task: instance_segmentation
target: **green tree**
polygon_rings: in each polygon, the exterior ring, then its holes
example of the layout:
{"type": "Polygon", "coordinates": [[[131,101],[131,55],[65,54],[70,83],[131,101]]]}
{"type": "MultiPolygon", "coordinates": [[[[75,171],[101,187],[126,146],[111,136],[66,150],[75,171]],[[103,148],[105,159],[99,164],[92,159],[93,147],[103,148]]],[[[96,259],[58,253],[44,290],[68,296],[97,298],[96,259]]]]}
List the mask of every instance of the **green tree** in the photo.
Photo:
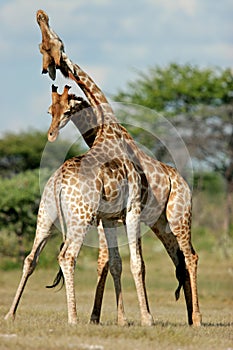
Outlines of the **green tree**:
{"type": "Polygon", "coordinates": [[[3,136],[0,140],[0,176],[5,177],[10,177],[23,171],[36,169],[40,167],[42,156],[44,160],[47,160],[47,165],[50,167],[57,167],[66,159],[70,158],[75,155],[79,154],[80,150],[80,146],[76,145],[70,145],[68,141],[60,139],[53,144],[49,144],[47,140],[47,136],[45,132],[35,131],[31,131],[18,134],[9,133],[3,136]]]}
{"type": "Polygon", "coordinates": [[[79,154],[81,148],[79,144],[72,144],[68,141],[60,139],[54,143],[47,142],[47,137],[46,133],[37,131],[31,131],[18,134],[7,134],[0,139],[0,239],[0,254],[17,257],[22,260],[34,236],[36,225],[36,221],[39,204],[43,187],[50,174],[54,171],[67,159],[79,154]]]}
{"type": "Polygon", "coordinates": [[[149,69],[147,73],[139,73],[139,78],[128,84],[125,90],[120,91],[115,97],[116,101],[133,103],[153,109],[159,112],[164,112],[168,116],[175,115],[192,110],[198,109],[200,105],[212,106],[216,106],[232,104],[233,96],[233,74],[231,69],[209,68],[201,68],[187,64],[188,65],[180,65],[173,63],[164,68],[157,66],[149,69]]]}
{"type": "MultiPolygon", "coordinates": [[[[26,239],[31,238],[35,232],[37,212],[38,210],[40,198],[39,179],[39,170],[34,170],[23,172],[9,179],[2,179],[0,183],[0,231],[5,233],[8,238],[1,242],[1,253],[15,254],[20,257],[21,261],[25,256],[25,245],[26,239]],[[16,251],[10,252],[8,248],[8,241],[10,244],[12,235],[15,236],[18,248],[16,251]]],[[[0,235],[2,240],[4,235],[0,235]]]]}

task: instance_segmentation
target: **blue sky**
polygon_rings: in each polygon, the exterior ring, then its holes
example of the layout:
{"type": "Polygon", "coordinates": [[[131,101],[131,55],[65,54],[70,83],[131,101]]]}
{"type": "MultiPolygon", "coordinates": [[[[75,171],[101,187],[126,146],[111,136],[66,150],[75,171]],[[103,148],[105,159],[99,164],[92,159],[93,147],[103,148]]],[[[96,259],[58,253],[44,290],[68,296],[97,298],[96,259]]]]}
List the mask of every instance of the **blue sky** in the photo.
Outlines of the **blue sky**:
{"type": "MultiPolygon", "coordinates": [[[[73,0],[66,1],[62,0],[0,0],[0,38],[1,52],[0,56],[1,82],[1,111],[0,136],[9,131],[18,132],[32,128],[47,130],[50,122],[47,110],[51,100],[50,93],[51,80],[46,76],[41,75],[42,56],[39,52],[38,45],[41,41],[41,34],[35,19],[36,11],[41,8],[46,11],[50,18],[50,24],[64,41],[66,51],[70,58],[92,76],[108,97],[115,93],[121,88],[126,87],[127,82],[136,78],[138,70],[145,71],[150,67],[156,65],[164,66],[172,62],[196,64],[200,66],[208,66],[233,67],[233,5],[232,0],[215,1],[211,0],[73,0]]],[[[57,82],[61,87],[65,83],[59,76],[57,82]]]]}

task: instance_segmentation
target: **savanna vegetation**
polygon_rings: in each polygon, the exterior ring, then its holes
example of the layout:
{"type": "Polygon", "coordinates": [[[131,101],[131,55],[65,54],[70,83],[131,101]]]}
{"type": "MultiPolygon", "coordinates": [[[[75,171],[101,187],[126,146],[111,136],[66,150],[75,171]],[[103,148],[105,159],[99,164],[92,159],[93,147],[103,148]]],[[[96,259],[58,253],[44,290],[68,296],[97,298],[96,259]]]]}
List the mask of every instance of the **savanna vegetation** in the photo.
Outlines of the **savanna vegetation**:
{"type": "Polygon", "coordinates": [[[64,291],[57,293],[46,290],[43,285],[49,284],[54,276],[57,265],[56,259],[61,241],[60,233],[54,228],[50,241],[41,256],[38,268],[31,278],[20,306],[17,323],[5,322],[1,319],[12,300],[18,282],[23,259],[30,250],[35,232],[36,218],[42,189],[47,177],[66,159],[81,153],[83,147],[76,144],[71,147],[68,141],[60,141],[48,146],[46,132],[30,131],[19,134],[4,134],[0,140],[0,294],[1,305],[0,338],[1,349],[62,349],[66,348],[85,349],[133,349],[137,348],[156,349],[231,349],[233,342],[231,338],[233,274],[232,254],[233,250],[233,84],[233,76],[231,69],[202,68],[185,65],[172,64],[165,68],[154,67],[143,73],[139,72],[136,80],[129,83],[126,89],[119,92],[114,98],[118,101],[123,102],[118,110],[119,117],[140,145],[160,160],[177,166],[190,183],[193,191],[193,221],[192,232],[194,245],[200,257],[199,280],[201,309],[205,326],[198,330],[186,326],[184,299],[175,304],[173,293],[176,287],[173,266],[157,239],[149,231],[143,236],[144,253],[147,271],[147,282],[152,312],[156,319],[156,325],[150,329],[139,327],[139,315],[136,294],[129,268],[129,254],[126,246],[120,247],[123,258],[123,288],[125,296],[126,311],[131,327],[122,329],[115,326],[115,306],[112,283],[109,277],[102,318],[103,325],[108,327],[87,325],[92,305],[96,280],[97,249],[84,246],[79,257],[77,267],[77,295],[80,324],[73,328],[66,327],[66,309],[64,291]],[[192,165],[186,160],[183,165],[183,153],[179,150],[180,140],[174,140],[172,134],[175,129],[185,147],[185,157],[189,154],[192,165]]]}
{"type": "MultiPolygon", "coordinates": [[[[21,272],[20,270],[2,271],[0,275],[0,349],[59,350],[67,349],[90,350],[128,350],[141,349],[152,350],[156,349],[171,350],[228,350],[232,349],[232,308],[233,270],[230,261],[205,249],[196,234],[193,240],[199,254],[199,266],[198,281],[201,311],[203,315],[203,326],[197,329],[188,326],[184,298],[182,294],[180,300],[176,302],[174,292],[177,287],[173,265],[159,242],[151,233],[146,233],[143,239],[143,249],[147,271],[147,287],[151,311],[155,320],[155,325],[151,327],[141,327],[139,308],[132,276],[130,271],[128,246],[121,246],[120,251],[123,258],[123,272],[122,279],[126,317],[129,322],[129,327],[120,327],[116,325],[116,306],[112,278],[108,277],[104,297],[101,321],[101,326],[88,324],[92,308],[96,283],[97,249],[84,246],[79,257],[76,268],[76,293],[79,324],[71,327],[67,323],[67,314],[65,290],[49,290],[44,287],[51,283],[55,275],[56,271],[47,264],[47,268],[40,262],[37,269],[30,278],[19,307],[15,321],[6,321],[2,318],[6,313],[14,295],[21,272]]],[[[50,241],[42,255],[43,261],[49,253],[55,259],[60,241],[58,237],[50,241]]]]}

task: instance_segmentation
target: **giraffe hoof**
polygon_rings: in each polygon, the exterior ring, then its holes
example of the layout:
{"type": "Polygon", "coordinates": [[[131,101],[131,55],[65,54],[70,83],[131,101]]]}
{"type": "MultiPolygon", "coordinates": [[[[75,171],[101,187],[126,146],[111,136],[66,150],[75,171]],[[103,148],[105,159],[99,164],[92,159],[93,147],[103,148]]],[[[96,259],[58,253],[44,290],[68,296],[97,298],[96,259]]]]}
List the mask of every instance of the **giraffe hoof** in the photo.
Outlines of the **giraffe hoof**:
{"type": "Polygon", "coordinates": [[[15,315],[11,312],[9,312],[5,315],[4,320],[6,320],[10,319],[14,321],[15,317],[15,315]]]}
{"type": "Polygon", "coordinates": [[[193,314],[193,326],[196,327],[200,327],[202,322],[202,315],[199,313],[195,313],[197,314],[193,314]]]}
{"type": "Polygon", "coordinates": [[[127,320],[125,319],[127,318],[122,318],[124,319],[118,319],[118,320],[117,322],[118,326],[124,327],[125,326],[129,326],[129,324],[127,320]]]}
{"type": "Polygon", "coordinates": [[[152,326],[154,325],[154,321],[152,316],[149,314],[149,315],[141,320],[141,326],[152,326]]]}
{"type": "Polygon", "coordinates": [[[99,321],[99,317],[95,316],[92,316],[89,322],[90,324],[94,324],[98,325],[100,322],[99,321]]]}

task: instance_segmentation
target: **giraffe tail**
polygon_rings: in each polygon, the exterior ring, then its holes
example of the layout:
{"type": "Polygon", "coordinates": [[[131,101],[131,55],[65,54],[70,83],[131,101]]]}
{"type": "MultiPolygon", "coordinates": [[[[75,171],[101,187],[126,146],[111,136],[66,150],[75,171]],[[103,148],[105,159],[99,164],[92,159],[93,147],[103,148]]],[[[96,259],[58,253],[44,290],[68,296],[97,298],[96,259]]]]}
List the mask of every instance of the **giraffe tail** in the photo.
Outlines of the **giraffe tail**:
{"type": "Polygon", "coordinates": [[[186,273],[185,261],[183,253],[181,250],[178,250],[177,254],[179,261],[179,262],[176,268],[176,278],[177,278],[179,283],[177,288],[175,292],[175,297],[176,301],[179,299],[180,295],[180,291],[184,284],[185,283],[186,273]]]}
{"type": "MultiPolygon", "coordinates": [[[[64,286],[64,276],[61,268],[59,268],[59,270],[54,280],[52,285],[49,285],[45,287],[48,288],[54,288],[59,285],[60,281],[62,283],[61,288],[59,290],[64,286]]],[[[64,245],[64,242],[63,242],[60,247],[60,251],[61,251],[64,245]]]]}

